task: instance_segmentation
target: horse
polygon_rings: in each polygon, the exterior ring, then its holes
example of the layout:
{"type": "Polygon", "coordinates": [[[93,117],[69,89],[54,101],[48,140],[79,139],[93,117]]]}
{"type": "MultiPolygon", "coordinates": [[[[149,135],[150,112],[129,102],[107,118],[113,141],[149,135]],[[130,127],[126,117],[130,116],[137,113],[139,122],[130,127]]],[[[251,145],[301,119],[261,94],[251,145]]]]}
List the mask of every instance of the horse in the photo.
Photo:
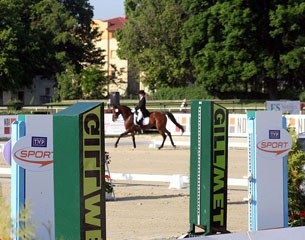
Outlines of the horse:
{"type": "Polygon", "coordinates": [[[130,133],[132,137],[133,144],[133,148],[136,148],[135,137],[135,133],[139,131],[149,129],[155,127],[163,138],[163,142],[158,149],[163,148],[165,140],[169,136],[171,143],[174,148],[176,147],[174,143],[170,132],[166,129],[167,119],[166,115],[181,131],[183,135],[184,130],[183,126],[178,123],[172,113],[168,112],[151,112],[149,116],[149,124],[141,127],[138,125],[134,124],[134,119],[135,117],[130,108],[126,106],[120,105],[114,105],[112,113],[112,121],[116,121],[121,114],[123,116],[126,131],[120,134],[115,144],[115,148],[117,147],[121,137],[128,135],[130,133]]]}

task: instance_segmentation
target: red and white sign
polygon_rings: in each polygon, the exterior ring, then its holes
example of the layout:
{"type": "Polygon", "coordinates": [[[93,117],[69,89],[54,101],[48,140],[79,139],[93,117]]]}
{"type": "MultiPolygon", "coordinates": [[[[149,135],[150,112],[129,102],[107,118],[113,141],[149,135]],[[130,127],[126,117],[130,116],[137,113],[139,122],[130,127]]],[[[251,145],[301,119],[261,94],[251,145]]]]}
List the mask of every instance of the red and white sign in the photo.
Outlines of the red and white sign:
{"type": "Polygon", "coordinates": [[[256,142],[257,154],[258,154],[263,158],[281,158],[288,154],[291,148],[292,144],[292,139],[288,131],[284,129],[266,129],[262,131],[257,135],[257,144],[256,142]]]}
{"type": "Polygon", "coordinates": [[[43,136],[37,136],[27,135],[27,136],[20,138],[18,142],[14,145],[12,155],[13,153],[13,158],[17,164],[27,170],[40,172],[45,171],[49,171],[53,169],[53,143],[49,137],[43,136]]]}

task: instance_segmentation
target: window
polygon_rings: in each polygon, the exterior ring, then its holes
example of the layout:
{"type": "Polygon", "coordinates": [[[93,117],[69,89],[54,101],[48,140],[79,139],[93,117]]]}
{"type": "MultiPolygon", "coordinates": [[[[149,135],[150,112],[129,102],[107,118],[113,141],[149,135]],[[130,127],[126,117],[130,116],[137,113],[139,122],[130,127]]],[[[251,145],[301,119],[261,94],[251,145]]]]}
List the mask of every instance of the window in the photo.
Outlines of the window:
{"type": "Polygon", "coordinates": [[[18,100],[22,102],[23,104],[24,100],[24,92],[23,91],[19,91],[18,94],[18,100]]]}
{"type": "Polygon", "coordinates": [[[48,96],[50,95],[50,88],[48,87],[49,88],[45,88],[45,95],[48,96]]]}

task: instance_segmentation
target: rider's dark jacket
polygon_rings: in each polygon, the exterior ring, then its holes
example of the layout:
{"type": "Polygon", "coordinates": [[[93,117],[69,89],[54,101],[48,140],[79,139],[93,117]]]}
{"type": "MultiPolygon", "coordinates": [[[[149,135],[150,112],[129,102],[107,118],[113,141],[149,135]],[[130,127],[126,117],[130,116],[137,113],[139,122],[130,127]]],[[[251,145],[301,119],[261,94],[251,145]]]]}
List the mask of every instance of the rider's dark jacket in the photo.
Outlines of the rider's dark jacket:
{"type": "Polygon", "coordinates": [[[142,97],[139,102],[137,106],[135,108],[136,112],[139,108],[140,109],[143,115],[143,117],[148,117],[150,113],[149,112],[146,108],[146,101],[145,97],[142,97]]]}

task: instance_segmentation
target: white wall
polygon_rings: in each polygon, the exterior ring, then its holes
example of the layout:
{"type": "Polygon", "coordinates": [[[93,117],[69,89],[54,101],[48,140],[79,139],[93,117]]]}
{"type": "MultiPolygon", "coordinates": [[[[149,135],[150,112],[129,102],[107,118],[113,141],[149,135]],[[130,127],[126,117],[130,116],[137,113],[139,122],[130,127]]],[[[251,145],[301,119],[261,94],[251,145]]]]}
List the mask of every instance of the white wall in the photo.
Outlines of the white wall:
{"type": "Polygon", "coordinates": [[[14,92],[11,91],[7,92],[3,92],[3,103],[4,105],[13,100],[18,100],[18,92],[24,92],[24,104],[29,105],[29,104],[38,105],[44,103],[41,98],[45,96],[48,97],[52,97],[54,94],[54,89],[55,81],[51,79],[51,80],[39,77],[37,77],[33,79],[33,83],[30,88],[25,87],[21,89],[19,89],[14,92]],[[45,93],[47,88],[51,89],[50,90],[49,94],[45,93]]]}

